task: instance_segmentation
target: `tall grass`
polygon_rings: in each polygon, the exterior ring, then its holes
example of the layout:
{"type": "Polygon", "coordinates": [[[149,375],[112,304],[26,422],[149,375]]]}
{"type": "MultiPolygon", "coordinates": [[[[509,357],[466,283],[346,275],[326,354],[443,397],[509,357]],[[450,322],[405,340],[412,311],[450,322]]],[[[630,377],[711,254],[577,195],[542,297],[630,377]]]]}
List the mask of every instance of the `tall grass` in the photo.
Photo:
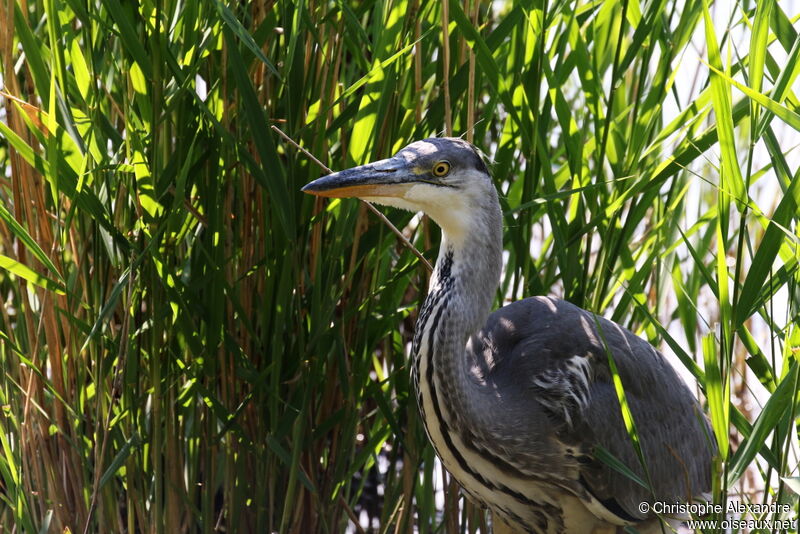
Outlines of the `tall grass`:
{"type": "MultiPolygon", "coordinates": [[[[298,190],[322,172],[271,128],[275,125],[335,170],[388,155],[412,140],[440,133],[465,134],[490,155],[505,214],[506,267],[499,298],[552,293],[627,325],[680,360],[705,394],[719,451],[714,499],[790,503],[797,514],[798,364],[800,170],[792,137],[800,129],[798,16],[778,1],[738,2],[726,24],[714,26],[716,4],[673,0],[462,2],[400,1],[173,1],[0,1],[4,116],[0,120],[0,288],[0,501],[0,530],[11,532],[324,532],[488,532],[482,511],[463,504],[453,483],[440,503],[435,482],[443,476],[422,430],[409,385],[405,354],[428,275],[418,259],[357,202],[311,200],[298,190]],[[682,72],[700,43],[703,61],[682,72]]],[[[439,230],[408,213],[388,211],[388,216],[432,260],[439,230]]]]}

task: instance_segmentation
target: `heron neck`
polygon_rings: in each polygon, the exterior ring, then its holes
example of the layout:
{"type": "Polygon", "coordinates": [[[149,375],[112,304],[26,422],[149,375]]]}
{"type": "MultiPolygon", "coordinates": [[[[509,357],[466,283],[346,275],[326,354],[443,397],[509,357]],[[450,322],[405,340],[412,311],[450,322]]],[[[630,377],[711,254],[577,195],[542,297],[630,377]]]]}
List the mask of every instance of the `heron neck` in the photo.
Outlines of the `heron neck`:
{"type": "Polygon", "coordinates": [[[447,294],[447,314],[442,318],[452,324],[449,329],[459,337],[457,351],[462,353],[468,337],[483,326],[491,309],[499,283],[502,260],[502,234],[499,228],[497,232],[469,232],[469,238],[464,241],[453,241],[444,231],[440,250],[435,269],[429,285],[429,296],[443,293],[447,294]]]}
{"type": "Polygon", "coordinates": [[[467,239],[452,239],[445,228],[438,258],[429,286],[429,292],[420,314],[414,343],[415,367],[420,402],[424,404],[422,389],[429,388],[432,395],[452,408],[442,410],[468,419],[475,409],[469,404],[474,397],[467,393],[477,385],[470,372],[473,363],[467,350],[468,339],[483,326],[490,311],[499,282],[502,263],[502,226],[499,204],[496,204],[486,217],[476,218],[476,224],[467,232],[460,232],[458,236],[467,235],[467,239]]]}
{"type": "Polygon", "coordinates": [[[467,345],[470,336],[485,324],[499,282],[502,259],[502,230],[499,203],[484,225],[469,234],[469,239],[456,240],[449,238],[445,228],[436,266],[430,280],[429,291],[418,318],[412,351],[412,377],[416,391],[418,404],[428,435],[448,468],[454,467],[453,443],[448,435],[452,432],[460,433],[466,429],[480,427],[484,422],[481,415],[486,413],[485,406],[478,405],[485,395],[476,395],[475,390],[485,389],[470,371],[473,364],[467,345]]]}

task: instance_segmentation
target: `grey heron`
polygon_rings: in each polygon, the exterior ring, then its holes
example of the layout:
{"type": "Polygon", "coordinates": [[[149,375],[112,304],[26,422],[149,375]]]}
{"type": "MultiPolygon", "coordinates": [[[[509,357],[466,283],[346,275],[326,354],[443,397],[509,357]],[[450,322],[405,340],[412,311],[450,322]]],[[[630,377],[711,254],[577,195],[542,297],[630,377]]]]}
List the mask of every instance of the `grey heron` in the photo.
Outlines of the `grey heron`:
{"type": "Polygon", "coordinates": [[[326,197],[353,197],[426,214],[442,229],[442,241],[426,298],[418,316],[412,347],[412,374],[419,408],[428,436],[444,466],[474,500],[486,506],[515,530],[539,534],[613,532],[631,524],[642,531],[661,531],[660,520],[652,515],[652,503],[686,501],[710,490],[712,454],[711,434],[699,403],[662,354],[624,327],[554,297],[531,297],[507,305],[490,314],[502,269],[502,215],[497,193],[483,157],[472,144],[457,138],[429,138],[409,145],[390,158],[328,175],[305,185],[303,192],[326,197]],[[642,467],[624,423],[610,368],[609,351],[618,370],[637,429],[646,470],[642,467]],[[652,485],[647,489],[596,456],[602,448],[652,485]]]}

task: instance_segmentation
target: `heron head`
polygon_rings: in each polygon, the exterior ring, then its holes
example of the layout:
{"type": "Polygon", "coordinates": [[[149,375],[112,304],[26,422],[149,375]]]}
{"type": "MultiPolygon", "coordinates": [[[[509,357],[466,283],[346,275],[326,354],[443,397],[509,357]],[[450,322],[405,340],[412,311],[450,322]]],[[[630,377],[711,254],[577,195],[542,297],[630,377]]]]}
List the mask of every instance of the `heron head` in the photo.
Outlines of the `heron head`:
{"type": "Polygon", "coordinates": [[[301,191],[314,195],[329,197],[355,197],[375,203],[426,213],[440,226],[451,239],[468,232],[475,218],[479,218],[483,211],[497,205],[497,195],[486,165],[479,151],[471,144],[459,138],[429,138],[408,145],[390,158],[327,175],[306,185],[301,191]]]}

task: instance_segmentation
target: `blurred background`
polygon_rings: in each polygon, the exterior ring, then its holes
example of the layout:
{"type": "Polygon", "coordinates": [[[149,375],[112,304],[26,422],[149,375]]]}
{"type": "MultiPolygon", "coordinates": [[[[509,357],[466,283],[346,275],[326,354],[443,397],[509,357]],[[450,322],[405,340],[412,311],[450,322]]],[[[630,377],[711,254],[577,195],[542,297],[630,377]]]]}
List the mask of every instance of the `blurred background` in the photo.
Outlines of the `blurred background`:
{"type": "MultiPolygon", "coordinates": [[[[0,3],[0,405],[0,532],[489,533],[490,519],[464,499],[436,459],[419,421],[406,356],[429,274],[418,259],[359,202],[308,198],[299,188],[325,172],[288,141],[288,137],[335,170],[387,156],[413,140],[436,135],[464,136],[490,156],[505,220],[505,270],[496,305],[532,295],[553,294],[622,323],[666,353],[708,407],[720,453],[715,469],[714,500],[790,504],[797,517],[798,431],[800,135],[798,2],[650,0],[390,1],[10,0],[0,3]]],[[[385,209],[387,215],[431,262],[439,236],[437,227],[415,214],[385,209]]]]}

